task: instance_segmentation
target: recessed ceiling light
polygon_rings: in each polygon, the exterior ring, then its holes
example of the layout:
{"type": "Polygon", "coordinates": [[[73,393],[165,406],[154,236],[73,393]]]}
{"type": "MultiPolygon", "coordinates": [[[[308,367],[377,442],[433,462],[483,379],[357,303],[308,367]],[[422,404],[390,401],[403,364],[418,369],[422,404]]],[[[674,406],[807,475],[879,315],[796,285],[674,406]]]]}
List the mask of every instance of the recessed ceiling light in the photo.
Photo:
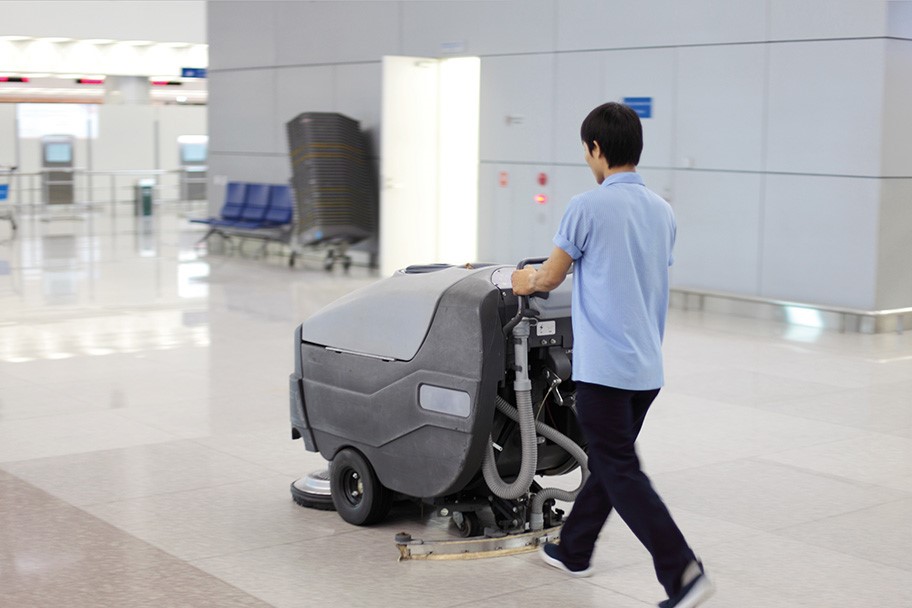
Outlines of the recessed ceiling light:
{"type": "Polygon", "coordinates": [[[160,46],[172,48],[184,48],[192,46],[192,43],[182,42],[165,42],[157,44],[160,46]]]}
{"type": "Polygon", "coordinates": [[[0,36],[0,40],[9,41],[19,41],[32,40],[33,38],[29,36],[6,35],[4,36],[0,36]]]}
{"type": "Polygon", "coordinates": [[[80,42],[99,45],[110,44],[116,42],[114,39],[97,38],[93,39],[88,39],[80,40],[80,42]]]}
{"type": "Polygon", "coordinates": [[[73,38],[65,37],[42,37],[36,39],[38,40],[47,42],[56,43],[69,42],[74,40],[73,38]]]}
{"type": "Polygon", "coordinates": [[[154,44],[154,41],[144,40],[131,40],[127,41],[121,41],[120,44],[131,46],[148,46],[154,44]]]}

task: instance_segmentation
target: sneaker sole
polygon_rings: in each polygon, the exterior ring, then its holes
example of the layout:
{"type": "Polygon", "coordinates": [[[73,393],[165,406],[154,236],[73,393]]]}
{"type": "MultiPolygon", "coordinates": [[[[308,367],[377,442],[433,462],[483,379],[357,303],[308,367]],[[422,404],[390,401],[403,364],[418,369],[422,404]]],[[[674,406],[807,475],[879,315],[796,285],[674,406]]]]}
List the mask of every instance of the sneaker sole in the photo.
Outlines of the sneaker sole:
{"type": "Polygon", "coordinates": [[[581,578],[590,577],[593,573],[592,567],[579,571],[573,571],[567,568],[564,563],[550,556],[545,553],[543,547],[539,549],[539,554],[542,560],[547,564],[563,571],[571,576],[581,578]]]}
{"type": "Polygon", "coordinates": [[[690,591],[675,606],[675,608],[695,608],[711,597],[715,593],[715,588],[712,582],[704,575],[696,581],[690,591]]]}

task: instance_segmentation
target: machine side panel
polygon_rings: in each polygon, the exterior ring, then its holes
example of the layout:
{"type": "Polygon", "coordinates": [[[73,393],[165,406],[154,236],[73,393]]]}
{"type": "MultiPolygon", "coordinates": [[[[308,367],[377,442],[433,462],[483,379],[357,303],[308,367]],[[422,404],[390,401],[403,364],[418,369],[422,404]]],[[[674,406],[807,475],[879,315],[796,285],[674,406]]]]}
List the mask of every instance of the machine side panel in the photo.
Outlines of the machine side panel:
{"type": "Polygon", "coordinates": [[[295,356],[294,371],[289,378],[290,400],[290,417],[293,439],[301,438],[307,450],[314,452],[318,451],[315,440],[306,415],[302,378],[301,339],[303,329],[299,325],[295,332],[294,342],[295,348],[295,356]]]}
{"type": "Polygon", "coordinates": [[[382,483],[393,490],[416,497],[441,496],[461,489],[480,467],[484,444],[491,429],[497,384],[504,372],[504,349],[497,308],[500,296],[489,280],[470,276],[449,288],[440,299],[423,345],[411,361],[391,361],[330,350],[308,343],[301,344],[303,388],[307,406],[306,415],[322,455],[331,460],[339,448],[350,445],[360,450],[370,461],[382,483]],[[422,408],[419,398],[422,384],[468,394],[470,404],[467,417],[422,408]]]}

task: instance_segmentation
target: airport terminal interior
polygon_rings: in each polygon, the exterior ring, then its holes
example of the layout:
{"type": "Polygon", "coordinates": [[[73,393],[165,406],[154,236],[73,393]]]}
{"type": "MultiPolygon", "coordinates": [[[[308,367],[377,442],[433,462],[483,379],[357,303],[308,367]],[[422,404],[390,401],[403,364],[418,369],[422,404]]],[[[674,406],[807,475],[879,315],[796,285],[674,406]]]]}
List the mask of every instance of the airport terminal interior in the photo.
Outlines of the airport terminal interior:
{"type": "MultiPolygon", "coordinates": [[[[756,34],[727,8],[716,27],[706,18],[704,40],[618,37],[617,48],[579,47],[571,28],[608,5],[630,17],[642,14],[620,2],[519,0],[502,2],[179,2],[197,22],[173,56],[200,71],[170,75],[189,95],[155,93],[154,73],[109,79],[94,99],[69,99],[75,113],[46,111],[55,83],[0,82],[17,90],[0,104],[0,287],[0,607],[79,607],[589,607],[644,608],[666,599],[646,550],[614,514],[598,539],[591,578],[573,578],[544,564],[534,551],[478,559],[400,559],[396,534],[427,540],[460,539],[452,518],[414,500],[396,501],[388,517],[373,526],[352,526],[335,512],[296,505],[289,486],[329,465],[291,434],[288,375],[295,371],[295,329],[325,306],[389,277],[389,263],[480,262],[515,265],[517,255],[547,255],[567,197],[592,185],[576,137],[580,111],[593,100],[638,94],[648,145],[671,151],[644,157],[642,174],[676,209],[679,241],[664,347],[666,384],[649,413],[638,444],[642,465],[717,587],[707,606],[746,608],[863,606],[912,607],[912,300],[911,119],[894,113],[911,96],[905,75],[912,52],[912,2],[838,2],[847,17],[799,31],[806,14],[787,1],[751,0],[743,4],[766,28],[748,43],[729,38],[756,34]],[[387,244],[368,238],[351,245],[350,258],[327,256],[339,241],[303,240],[306,200],[284,129],[299,112],[334,112],[355,117],[364,129],[372,168],[387,177],[381,151],[393,156],[380,99],[385,56],[481,56],[477,221],[457,238],[477,259],[428,260],[427,242],[387,244]],[[624,74],[630,90],[614,91],[608,77],[575,102],[557,92],[592,65],[607,71],[611,52],[661,68],[666,58],[691,77],[718,50],[739,102],[761,91],[764,121],[731,144],[713,130],[688,131],[684,112],[665,118],[660,87],[624,74]],[[842,164],[862,135],[798,144],[787,134],[829,133],[807,118],[777,123],[779,95],[821,101],[832,93],[825,76],[798,78],[808,47],[827,72],[832,51],[880,62],[887,77],[863,102],[885,113],[877,129],[862,129],[885,156],[849,167],[842,164]],[[238,182],[291,186],[294,228],[275,239],[211,233],[198,219],[218,215],[238,182]],[[485,93],[498,83],[540,85],[539,60],[554,72],[554,101],[513,109],[507,95],[485,93]],[[278,42],[292,14],[325,46],[305,42],[291,66],[292,44],[277,42],[272,53],[249,54],[248,26],[278,42]],[[524,40],[493,25],[530,5],[523,28],[537,35],[559,21],[553,41],[524,40]],[[363,41],[392,11],[400,29],[385,41],[363,41]],[[740,54],[766,85],[732,84],[726,68],[743,75],[740,54]],[[305,18],[344,19],[351,31],[328,35],[305,18]],[[495,243],[490,220],[528,222],[495,243]],[[541,152],[531,131],[541,126],[556,152],[541,152]],[[762,155],[778,148],[791,162],[787,172],[762,155]],[[256,81],[269,83],[262,104],[245,87],[256,81]],[[329,82],[332,96],[307,87],[329,82]],[[573,142],[553,135],[565,126],[573,142]]],[[[158,2],[62,2],[57,5],[107,5],[125,38],[144,37],[115,4],[130,5],[154,25],[158,2]]],[[[24,50],[35,33],[0,25],[1,43],[24,50]]],[[[581,477],[576,470],[542,483],[572,489],[581,477]]],[[[20,23],[37,20],[33,2],[3,2],[22,10],[20,23]]],[[[693,2],[696,19],[725,3],[693,2]]],[[[719,122],[729,128],[744,117],[722,112],[719,122]]],[[[678,80],[677,104],[688,104],[688,89],[678,80]]],[[[414,212],[399,223],[421,226],[425,218],[414,212]]],[[[658,28],[675,20],[652,15],[658,28]]],[[[86,24],[74,37],[94,37],[86,24]]]]}
{"type": "MultiPolygon", "coordinates": [[[[598,545],[593,578],[573,580],[541,563],[535,554],[467,561],[398,561],[395,533],[442,540],[453,534],[449,521],[405,502],[381,525],[361,529],[344,522],[336,513],[302,508],[291,501],[289,483],[326,465],[289,436],[287,378],[293,367],[293,328],[323,305],[378,278],[361,266],[327,273],[318,257],[290,270],[283,256],[211,255],[195,244],[204,233],[172,210],[156,216],[148,226],[128,213],[115,222],[89,214],[81,221],[23,219],[17,237],[0,223],[0,258],[10,265],[0,284],[3,315],[0,378],[0,570],[4,606],[440,606],[651,606],[662,598],[648,555],[617,518],[609,523],[598,545]]],[[[912,509],[912,332],[868,335],[800,327],[717,314],[671,310],[666,341],[667,384],[649,415],[640,443],[644,466],[717,583],[717,606],[908,606],[912,598],[910,513],[912,509]]]]}

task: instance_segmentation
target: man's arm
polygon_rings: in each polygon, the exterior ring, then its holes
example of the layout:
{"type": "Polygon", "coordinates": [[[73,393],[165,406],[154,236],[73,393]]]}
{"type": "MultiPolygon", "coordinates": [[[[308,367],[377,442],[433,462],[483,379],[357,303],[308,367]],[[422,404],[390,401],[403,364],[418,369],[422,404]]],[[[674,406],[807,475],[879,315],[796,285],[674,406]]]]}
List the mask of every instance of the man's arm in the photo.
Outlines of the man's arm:
{"type": "Polygon", "coordinates": [[[562,283],[566,277],[572,264],[573,260],[561,247],[555,247],[549,257],[539,269],[529,266],[513,272],[512,277],[512,287],[515,295],[529,295],[536,292],[548,292],[554,289],[562,283]]]}

